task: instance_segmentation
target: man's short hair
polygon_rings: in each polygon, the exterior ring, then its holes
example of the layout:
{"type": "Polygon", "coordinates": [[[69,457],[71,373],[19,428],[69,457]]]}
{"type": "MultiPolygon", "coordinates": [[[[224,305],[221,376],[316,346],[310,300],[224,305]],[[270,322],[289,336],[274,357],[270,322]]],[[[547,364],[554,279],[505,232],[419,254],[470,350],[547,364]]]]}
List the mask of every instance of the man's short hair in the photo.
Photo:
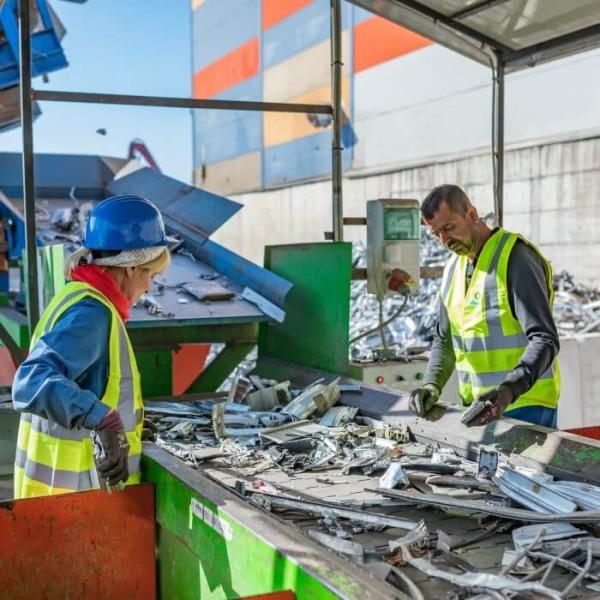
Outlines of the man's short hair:
{"type": "Polygon", "coordinates": [[[459,186],[450,184],[446,184],[435,187],[424,200],[421,206],[421,213],[423,218],[430,220],[439,209],[441,204],[445,202],[452,211],[464,214],[471,204],[470,200],[466,194],[459,186]]]}

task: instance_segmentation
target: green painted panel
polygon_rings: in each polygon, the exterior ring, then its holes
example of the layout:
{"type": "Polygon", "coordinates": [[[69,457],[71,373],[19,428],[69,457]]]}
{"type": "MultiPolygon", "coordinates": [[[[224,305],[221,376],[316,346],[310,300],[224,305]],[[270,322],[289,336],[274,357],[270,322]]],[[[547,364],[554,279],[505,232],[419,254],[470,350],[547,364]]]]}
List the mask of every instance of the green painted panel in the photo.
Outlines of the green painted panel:
{"type": "Polygon", "coordinates": [[[172,394],[172,351],[169,349],[165,350],[145,351],[136,352],[136,357],[139,371],[141,375],[142,394],[143,398],[150,397],[163,396],[172,394]]]}
{"type": "Polygon", "coordinates": [[[293,283],[294,287],[286,298],[286,321],[280,325],[261,324],[259,338],[259,354],[335,373],[345,373],[348,369],[349,325],[349,312],[352,244],[348,243],[326,243],[319,243],[270,246],[265,249],[265,267],[293,283]]]}
{"type": "Polygon", "coordinates": [[[0,322],[4,327],[19,347],[23,350],[28,349],[29,345],[29,328],[26,316],[10,307],[2,307],[0,310],[0,322]]]}
{"type": "MultiPolygon", "coordinates": [[[[327,600],[339,597],[314,576],[308,573],[292,560],[228,515],[225,500],[218,506],[208,501],[155,461],[144,455],[144,479],[156,484],[156,512],[159,529],[158,552],[159,586],[162,598],[190,599],[227,599],[292,589],[300,600],[327,600]],[[192,500],[197,503],[197,513],[204,514],[204,519],[191,512],[192,500]],[[212,528],[206,521],[212,521],[212,528]]],[[[341,573],[325,572],[325,564],[315,563],[312,568],[325,580],[334,581],[340,579],[341,590],[348,586],[341,573]]],[[[363,597],[355,594],[350,589],[347,597],[363,597]]]]}
{"type": "Polygon", "coordinates": [[[186,325],[165,321],[144,322],[128,321],[127,328],[129,336],[135,351],[159,348],[174,347],[179,344],[190,343],[218,343],[234,341],[240,342],[257,343],[258,323],[248,323],[208,324],[202,321],[186,325]]]}

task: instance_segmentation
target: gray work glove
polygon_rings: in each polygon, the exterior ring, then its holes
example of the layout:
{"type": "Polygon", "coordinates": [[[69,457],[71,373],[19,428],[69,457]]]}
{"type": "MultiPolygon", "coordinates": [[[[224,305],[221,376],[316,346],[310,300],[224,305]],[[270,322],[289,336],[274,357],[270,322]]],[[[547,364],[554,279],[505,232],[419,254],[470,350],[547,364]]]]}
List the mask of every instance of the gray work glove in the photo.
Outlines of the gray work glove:
{"type": "Polygon", "coordinates": [[[106,489],[113,487],[120,487],[125,484],[129,476],[128,465],[128,452],[129,448],[123,424],[117,411],[111,410],[92,433],[92,438],[94,449],[94,459],[101,486],[106,489]]]}
{"type": "Polygon", "coordinates": [[[465,423],[469,427],[485,425],[498,419],[504,411],[515,399],[512,391],[508,385],[503,384],[486,392],[478,398],[477,403],[483,405],[482,410],[476,413],[474,417],[465,423]]]}
{"type": "Polygon", "coordinates": [[[409,408],[419,416],[423,416],[438,402],[440,393],[436,386],[432,384],[425,384],[424,386],[415,389],[410,393],[409,400],[409,408]]]}

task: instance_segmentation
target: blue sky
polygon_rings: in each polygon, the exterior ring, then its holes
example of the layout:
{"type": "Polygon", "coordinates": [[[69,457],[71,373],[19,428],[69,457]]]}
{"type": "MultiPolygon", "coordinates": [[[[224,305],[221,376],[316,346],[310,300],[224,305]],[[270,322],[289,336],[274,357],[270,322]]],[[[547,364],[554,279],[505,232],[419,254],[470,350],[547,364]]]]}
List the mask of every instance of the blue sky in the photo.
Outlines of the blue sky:
{"type": "MultiPolygon", "coordinates": [[[[44,83],[40,77],[34,79],[34,88],[76,91],[188,97],[191,93],[191,45],[190,0],[90,0],[83,4],[73,3],[60,0],[49,0],[68,32],[62,42],[69,66],[64,69],[49,74],[49,83],[44,83]]],[[[192,132],[191,113],[186,109],[131,107],[46,102],[41,104],[42,114],[34,123],[34,147],[36,152],[47,152],[81,154],[97,154],[125,157],[132,138],[143,138],[164,173],[188,182],[191,180],[192,161],[191,138],[192,132]],[[107,136],[96,133],[97,128],[106,128],[107,136]]],[[[21,128],[0,134],[0,151],[21,151],[21,128]]]]}

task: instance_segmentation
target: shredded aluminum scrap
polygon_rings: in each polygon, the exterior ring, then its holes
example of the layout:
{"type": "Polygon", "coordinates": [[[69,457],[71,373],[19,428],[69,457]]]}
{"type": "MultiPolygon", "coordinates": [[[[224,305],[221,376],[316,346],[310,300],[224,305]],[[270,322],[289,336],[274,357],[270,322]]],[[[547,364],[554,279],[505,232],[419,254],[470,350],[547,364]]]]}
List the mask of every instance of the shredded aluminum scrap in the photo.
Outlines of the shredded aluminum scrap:
{"type": "Polygon", "coordinates": [[[303,389],[295,389],[288,381],[278,382],[251,375],[247,378],[235,376],[225,402],[223,393],[213,401],[177,402],[148,402],[147,416],[155,422],[159,445],[196,469],[223,469],[237,474],[236,491],[256,506],[284,517],[306,519],[307,534],[326,548],[368,565],[375,559],[389,562],[388,581],[402,590],[411,589],[411,598],[425,598],[411,578],[417,571],[453,589],[448,598],[549,598],[592,597],[600,583],[600,538],[594,537],[600,518],[600,488],[586,483],[557,481],[550,475],[510,464],[510,457],[497,452],[482,450],[479,462],[467,460],[450,447],[414,442],[406,425],[397,426],[365,416],[336,403],[340,395],[340,381],[314,381],[303,389]],[[498,533],[514,532],[501,550],[495,568],[476,567],[457,550],[498,533]],[[333,489],[351,479],[369,477],[372,483],[358,487],[371,497],[356,498],[330,494],[325,502],[316,491],[309,493],[281,482],[294,481],[310,481],[333,489]],[[475,533],[456,542],[456,531],[444,531],[445,520],[436,519],[436,530],[427,531],[428,511],[447,512],[448,521],[455,517],[473,520],[475,533]],[[372,540],[379,531],[386,541],[384,545],[362,546],[363,540],[372,540]],[[408,531],[400,539],[394,529],[408,531]]]}

